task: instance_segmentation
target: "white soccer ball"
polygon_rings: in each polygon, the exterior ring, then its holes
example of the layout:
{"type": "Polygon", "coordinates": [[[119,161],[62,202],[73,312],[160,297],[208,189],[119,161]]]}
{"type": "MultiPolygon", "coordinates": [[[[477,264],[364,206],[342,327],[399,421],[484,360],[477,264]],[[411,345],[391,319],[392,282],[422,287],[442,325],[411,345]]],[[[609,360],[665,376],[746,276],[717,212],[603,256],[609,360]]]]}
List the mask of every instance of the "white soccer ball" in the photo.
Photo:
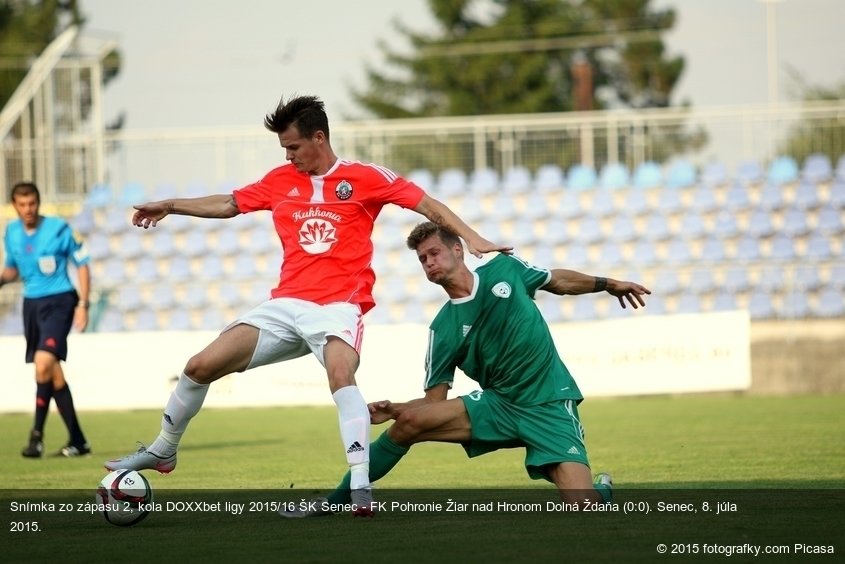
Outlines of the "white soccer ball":
{"type": "Polygon", "coordinates": [[[107,522],[120,526],[131,526],[140,522],[149,514],[153,499],[153,491],[146,477],[134,470],[120,469],[111,472],[102,479],[97,489],[95,498],[99,510],[107,522]]]}

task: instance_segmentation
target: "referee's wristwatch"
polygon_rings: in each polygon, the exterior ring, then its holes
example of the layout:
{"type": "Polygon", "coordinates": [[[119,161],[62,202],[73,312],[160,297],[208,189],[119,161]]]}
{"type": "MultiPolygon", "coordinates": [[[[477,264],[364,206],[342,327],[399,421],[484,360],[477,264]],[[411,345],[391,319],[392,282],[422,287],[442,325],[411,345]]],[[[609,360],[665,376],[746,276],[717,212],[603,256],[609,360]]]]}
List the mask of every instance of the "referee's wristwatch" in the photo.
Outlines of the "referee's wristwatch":
{"type": "Polygon", "coordinates": [[[89,307],[89,302],[85,300],[80,300],[76,306],[84,309],[88,309],[89,307]]]}

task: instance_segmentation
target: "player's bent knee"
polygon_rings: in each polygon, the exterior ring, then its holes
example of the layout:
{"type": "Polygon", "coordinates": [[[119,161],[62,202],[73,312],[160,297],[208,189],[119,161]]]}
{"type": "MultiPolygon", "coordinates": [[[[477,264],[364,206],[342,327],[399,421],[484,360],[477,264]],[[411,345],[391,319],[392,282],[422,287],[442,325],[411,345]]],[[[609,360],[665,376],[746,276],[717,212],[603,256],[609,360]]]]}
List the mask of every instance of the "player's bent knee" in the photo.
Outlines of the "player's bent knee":
{"type": "Polygon", "coordinates": [[[184,369],[185,375],[198,384],[209,384],[218,378],[216,369],[208,363],[201,353],[194,356],[189,360],[184,369]]]}

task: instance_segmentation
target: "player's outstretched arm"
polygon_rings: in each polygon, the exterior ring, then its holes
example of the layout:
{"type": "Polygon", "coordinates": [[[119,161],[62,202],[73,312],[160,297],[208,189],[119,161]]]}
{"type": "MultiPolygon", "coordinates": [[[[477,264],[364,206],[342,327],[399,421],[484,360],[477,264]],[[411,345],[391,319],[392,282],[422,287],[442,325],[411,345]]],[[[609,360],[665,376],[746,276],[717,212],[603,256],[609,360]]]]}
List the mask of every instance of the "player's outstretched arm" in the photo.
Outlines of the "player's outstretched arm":
{"type": "Polygon", "coordinates": [[[135,212],[132,219],[133,225],[145,228],[155,227],[158,221],[171,214],[185,215],[204,218],[230,218],[240,214],[239,210],[232,194],[220,194],[203,197],[183,199],[171,199],[147,203],[134,206],[135,212]]]}
{"type": "Polygon", "coordinates": [[[605,291],[617,298],[622,308],[626,308],[626,301],[635,309],[645,306],[644,295],[650,295],[651,291],[638,283],[588,275],[575,271],[563,269],[551,269],[552,276],[550,282],[541,289],[559,295],[578,295],[605,291]]]}
{"type": "Polygon", "coordinates": [[[444,382],[426,390],[424,397],[401,403],[395,403],[385,400],[369,403],[368,406],[370,412],[371,424],[378,424],[383,423],[389,420],[395,420],[405,411],[418,408],[430,403],[447,400],[449,388],[444,382]]]}
{"type": "Polygon", "coordinates": [[[513,250],[513,246],[507,246],[491,242],[480,235],[469,226],[443,203],[429,196],[425,195],[414,211],[423,215],[436,225],[445,227],[452,231],[466,241],[469,252],[475,256],[480,258],[482,254],[496,251],[509,253],[513,250]]]}

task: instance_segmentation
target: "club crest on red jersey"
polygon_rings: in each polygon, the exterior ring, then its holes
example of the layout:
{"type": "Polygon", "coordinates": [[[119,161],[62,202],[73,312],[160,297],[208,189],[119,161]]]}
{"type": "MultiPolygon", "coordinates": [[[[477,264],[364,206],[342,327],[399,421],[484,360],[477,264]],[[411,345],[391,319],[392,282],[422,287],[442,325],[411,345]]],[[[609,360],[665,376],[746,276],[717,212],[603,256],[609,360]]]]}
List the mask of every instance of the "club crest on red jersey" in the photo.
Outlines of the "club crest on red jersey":
{"type": "Polygon", "coordinates": [[[339,182],[335,190],[336,195],[338,199],[343,200],[347,200],[352,196],[353,190],[352,186],[347,180],[343,180],[339,182]]]}

